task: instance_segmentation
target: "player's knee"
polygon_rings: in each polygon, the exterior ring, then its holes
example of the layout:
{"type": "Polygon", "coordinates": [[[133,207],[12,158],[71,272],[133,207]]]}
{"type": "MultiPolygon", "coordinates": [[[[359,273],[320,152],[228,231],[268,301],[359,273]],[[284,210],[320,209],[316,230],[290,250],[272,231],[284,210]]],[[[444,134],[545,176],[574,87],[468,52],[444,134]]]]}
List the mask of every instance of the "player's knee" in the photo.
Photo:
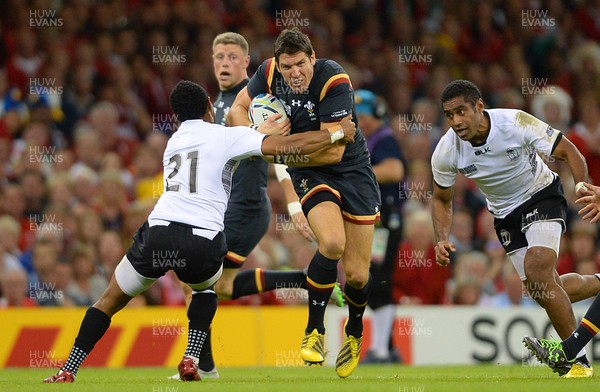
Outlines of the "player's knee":
{"type": "Polygon", "coordinates": [[[232,297],[233,289],[233,285],[231,284],[226,284],[229,282],[223,282],[219,280],[215,285],[215,291],[219,300],[230,300],[232,297]]]}
{"type": "Polygon", "coordinates": [[[345,244],[343,238],[330,237],[319,241],[319,249],[320,253],[329,258],[337,260],[341,258],[344,252],[345,244]]]}
{"type": "Polygon", "coordinates": [[[345,272],[346,283],[352,287],[357,289],[361,289],[367,284],[369,277],[369,269],[364,270],[358,269],[351,269],[345,272]]]}
{"type": "Polygon", "coordinates": [[[554,252],[550,249],[539,247],[535,247],[528,249],[524,264],[524,269],[526,277],[528,281],[547,281],[554,280],[554,268],[556,259],[554,256],[554,252]]]}

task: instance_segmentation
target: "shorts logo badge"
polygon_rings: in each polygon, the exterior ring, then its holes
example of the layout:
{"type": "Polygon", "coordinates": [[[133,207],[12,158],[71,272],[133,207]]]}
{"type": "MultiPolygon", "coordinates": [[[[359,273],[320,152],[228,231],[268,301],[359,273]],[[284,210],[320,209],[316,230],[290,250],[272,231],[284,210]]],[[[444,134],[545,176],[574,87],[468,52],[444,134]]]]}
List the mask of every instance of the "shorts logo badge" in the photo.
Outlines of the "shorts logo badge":
{"type": "Polygon", "coordinates": [[[501,237],[502,244],[505,246],[507,246],[511,243],[510,234],[507,230],[503,229],[502,229],[500,233],[501,237]]]}
{"type": "Polygon", "coordinates": [[[304,193],[307,193],[308,191],[308,183],[307,185],[308,180],[307,178],[303,178],[300,183],[300,188],[302,189],[304,193]]]}

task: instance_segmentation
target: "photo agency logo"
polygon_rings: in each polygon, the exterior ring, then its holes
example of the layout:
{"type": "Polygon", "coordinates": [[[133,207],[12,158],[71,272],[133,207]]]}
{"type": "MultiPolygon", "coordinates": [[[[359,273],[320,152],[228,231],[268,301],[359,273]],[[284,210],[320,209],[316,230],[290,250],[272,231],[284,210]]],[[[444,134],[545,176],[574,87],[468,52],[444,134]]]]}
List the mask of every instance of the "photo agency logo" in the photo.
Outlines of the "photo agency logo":
{"type": "Polygon", "coordinates": [[[166,268],[176,270],[182,269],[186,268],[187,264],[186,259],[179,256],[179,250],[168,249],[170,250],[152,250],[152,264],[153,268],[165,269],[166,268]]]}
{"type": "Polygon", "coordinates": [[[527,287],[523,295],[523,299],[531,298],[537,302],[542,301],[552,300],[556,299],[556,292],[550,287],[548,283],[542,282],[531,282],[527,284],[527,287]]]}
{"type": "Polygon", "coordinates": [[[179,46],[169,45],[156,45],[152,47],[152,64],[169,65],[179,65],[184,63],[187,61],[186,54],[180,53],[180,49],[179,46]]]}
{"type": "Polygon", "coordinates": [[[58,16],[58,11],[53,9],[30,9],[29,14],[29,23],[30,27],[37,29],[58,29],[63,27],[63,18],[58,16]]]}
{"type": "Polygon", "coordinates": [[[152,199],[154,200],[158,200],[164,191],[164,184],[162,183],[153,182],[152,185],[152,199]]]}
{"type": "Polygon", "coordinates": [[[277,350],[275,353],[276,367],[304,367],[305,365],[304,360],[301,358],[299,350],[277,350]]]}
{"type": "Polygon", "coordinates": [[[548,84],[549,80],[548,78],[523,78],[521,85],[521,92],[523,96],[548,95],[552,95],[556,93],[556,90],[554,86],[548,84]]]}
{"type": "Polygon", "coordinates": [[[399,184],[399,200],[418,200],[423,201],[432,199],[433,194],[432,190],[429,190],[425,182],[418,182],[415,181],[411,182],[403,182],[399,184]]]}
{"type": "Polygon", "coordinates": [[[430,268],[434,266],[433,259],[426,257],[424,250],[402,250],[398,252],[398,269],[417,269],[430,268]]]}
{"type": "Polygon", "coordinates": [[[305,17],[302,17],[302,10],[296,9],[284,9],[280,10],[275,10],[275,22],[277,27],[281,28],[304,27],[309,27],[309,18],[305,17]]]}
{"type": "Polygon", "coordinates": [[[161,133],[165,134],[169,136],[173,134],[177,130],[178,124],[177,116],[174,114],[152,114],[152,131],[161,133]]]}
{"type": "Polygon", "coordinates": [[[63,95],[63,86],[58,85],[56,78],[49,78],[43,77],[41,78],[29,78],[29,94],[38,98],[41,96],[56,95],[63,95]]]}
{"type": "Polygon", "coordinates": [[[29,295],[30,299],[39,303],[42,302],[47,302],[60,301],[64,299],[64,294],[62,290],[56,290],[56,283],[52,282],[43,282],[39,281],[30,283],[29,288],[29,295]]]}
{"type": "Polygon", "coordinates": [[[62,368],[64,365],[64,359],[56,359],[56,354],[54,350],[29,350],[29,368],[62,368]]]}
{"type": "Polygon", "coordinates": [[[407,133],[428,133],[432,132],[433,128],[433,124],[425,120],[425,114],[415,114],[411,113],[409,114],[399,114],[398,117],[399,131],[407,133]]]}
{"type": "Polygon", "coordinates": [[[177,386],[171,386],[157,385],[152,387],[152,392],[179,392],[179,387],[177,386]]]}
{"type": "Polygon", "coordinates": [[[426,325],[426,320],[423,318],[401,318],[397,320],[398,328],[398,335],[403,336],[432,336],[433,331],[431,326],[426,325]]]}
{"type": "Polygon", "coordinates": [[[301,301],[305,302],[308,301],[308,291],[299,283],[276,283],[276,289],[275,293],[276,299],[284,301],[301,301]]]}
{"type": "Polygon", "coordinates": [[[276,232],[288,232],[293,231],[295,230],[295,226],[291,218],[288,214],[277,213],[275,216],[275,228],[276,232]]]}
{"type": "Polygon", "coordinates": [[[153,318],[152,323],[152,336],[179,336],[186,335],[187,331],[178,318],[153,318]]]}
{"type": "Polygon", "coordinates": [[[425,386],[418,386],[400,385],[398,389],[398,392],[425,392],[426,390],[425,386]]]}
{"type": "MultiPolygon", "coordinates": [[[[295,94],[296,95],[301,94],[306,95],[310,94],[308,89],[302,92],[297,93],[288,85],[282,80],[277,79],[275,82],[275,87],[272,93],[277,96],[287,95],[291,95],[295,94]]],[[[296,100],[292,98],[289,103],[282,100],[282,102],[286,108],[286,112],[290,117],[291,113],[291,109],[294,107],[302,107],[302,102],[300,99],[296,100]]]]}
{"type": "Polygon", "coordinates": [[[425,46],[421,45],[401,45],[398,50],[399,52],[399,62],[404,64],[427,65],[432,63],[432,55],[426,52],[425,46]]]}
{"type": "Polygon", "coordinates": [[[277,146],[275,154],[276,157],[284,162],[275,162],[293,166],[298,165],[305,164],[309,162],[309,155],[301,153],[303,148],[296,146],[277,146]]]}
{"type": "Polygon", "coordinates": [[[532,9],[528,10],[521,10],[521,17],[522,27],[526,29],[530,29],[551,28],[555,27],[556,23],[556,19],[549,16],[549,11],[546,9],[532,9]]]}
{"type": "Polygon", "coordinates": [[[38,163],[49,164],[62,163],[64,158],[62,154],[57,153],[57,148],[53,146],[29,146],[29,163],[38,163]]]}
{"type": "Polygon", "coordinates": [[[63,222],[58,221],[56,214],[46,214],[43,213],[39,214],[31,214],[29,217],[29,230],[32,232],[40,232],[42,231],[47,232],[54,233],[63,231],[63,222]]]}

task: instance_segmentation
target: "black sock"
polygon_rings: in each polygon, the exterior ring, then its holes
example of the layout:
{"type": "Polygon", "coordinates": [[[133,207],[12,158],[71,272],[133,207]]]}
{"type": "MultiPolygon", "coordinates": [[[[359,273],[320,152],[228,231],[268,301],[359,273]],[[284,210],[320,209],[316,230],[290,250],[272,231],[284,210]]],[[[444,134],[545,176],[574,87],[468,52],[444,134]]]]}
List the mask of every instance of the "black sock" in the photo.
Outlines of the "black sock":
{"type": "Polygon", "coordinates": [[[307,282],[309,315],[307,324],[306,333],[311,333],[315,328],[320,334],[325,334],[324,319],[325,310],[337,279],[337,264],[338,260],[330,259],[324,256],[317,251],[314,256],[309,265],[306,278],[307,282]]]}
{"type": "Polygon", "coordinates": [[[345,330],[347,334],[356,337],[362,336],[363,328],[363,324],[362,320],[366,307],[371,287],[371,276],[369,273],[369,278],[366,285],[360,289],[355,288],[346,283],[344,287],[344,293],[347,301],[349,313],[348,321],[345,330]]]}
{"type": "Polygon", "coordinates": [[[187,313],[189,321],[188,336],[188,343],[184,356],[192,356],[199,359],[201,354],[202,347],[207,339],[208,332],[217,308],[217,297],[214,292],[204,291],[206,292],[193,293],[191,302],[187,313]]]}
{"type": "Polygon", "coordinates": [[[563,348],[568,359],[574,359],[577,354],[584,348],[586,344],[590,342],[600,329],[600,295],[594,299],[592,304],[588,309],[578,328],[563,342],[563,348]]]}
{"type": "Polygon", "coordinates": [[[202,344],[199,360],[199,368],[204,371],[208,372],[215,368],[215,365],[212,353],[212,346],[211,342],[212,336],[212,327],[209,327],[206,338],[203,345],[202,344]]]}
{"type": "Polygon", "coordinates": [[[70,371],[77,375],[78,370],[82,363],[92,350],[97,342],[101,339],[109,327],[111,320],[109,316],[100,310],[94,307],[89,307],[83,319],[77,336],[68,358],[65,364],[61,369],[70,371]]]}
{"type": "Polygon", "coordinates": [[[255,269],[250,269],[239,272],[233,282],[232,299],[236,299],[243,296],[256,294],[277,289],[301,288],[306,289],[306,276],[303,271],[274,271],[257,268],[255,269]]]}

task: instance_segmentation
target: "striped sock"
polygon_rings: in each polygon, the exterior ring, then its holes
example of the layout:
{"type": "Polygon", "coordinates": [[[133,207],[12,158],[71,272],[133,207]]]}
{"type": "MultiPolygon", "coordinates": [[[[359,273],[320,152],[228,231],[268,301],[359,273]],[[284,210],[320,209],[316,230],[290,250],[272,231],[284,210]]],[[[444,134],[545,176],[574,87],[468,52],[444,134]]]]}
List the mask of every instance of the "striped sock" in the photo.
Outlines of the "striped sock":
{"type": "Polygon", "coordinates": [[[345,284],[344,291],[345,296],[348,306],[349,316],[345,331],[349,335],[356,337],[362,336],[363,326],[362,318],[364,314],[371,289],[371,283],[372,279],[370,274],[366,285],[362,289],[357,289],[351,286],[347,283],[345,284]]]}
{"type": "Polygon", "coordinates": [[[313,257],[309,265],[306,278],[308,294],[308,303],[309,313],[306,333],[311,333],[315,328],[320,334],[325,334],[324,319],[325,310],[337,279],[337,260],[327,258],[317,251],[313,257]]]}
{"type": "Polygon", "coordinates": [[[592,339],[600,330],[599,326],[600,324],[600,295],[595,298],[595,299],[587,311],[579,326],[563,343],[563,348],[568,359],[573,359],[592,339]]]}
{"type": "Polygon", "coordinates": [[[306,289],[306,276],[303,271],[299,270],[289,271],[274,271],[257,268],[255,269],[250,269],[239,272],[234,280],[233,284],[232,299],[236,299],[243,296],[256,294],[277,289],[306,289]]]}

